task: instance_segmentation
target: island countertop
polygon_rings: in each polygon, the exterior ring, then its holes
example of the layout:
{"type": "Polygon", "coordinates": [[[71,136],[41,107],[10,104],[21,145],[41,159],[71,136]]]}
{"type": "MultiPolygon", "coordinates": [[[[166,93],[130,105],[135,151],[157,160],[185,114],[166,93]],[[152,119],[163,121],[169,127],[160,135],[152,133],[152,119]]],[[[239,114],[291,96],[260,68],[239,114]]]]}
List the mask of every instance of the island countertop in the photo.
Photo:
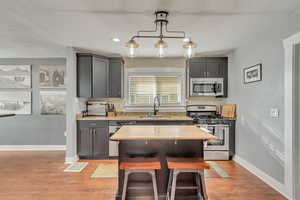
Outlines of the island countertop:
{"type": "Polygon", "coordinates": [[[114,135],[109,138],[112,140],[118,141],[125,140],[207,140],[216,139],[216,137],[205,131],[193,125],[173,125],[169,126],[122,126],[114,135]]]}

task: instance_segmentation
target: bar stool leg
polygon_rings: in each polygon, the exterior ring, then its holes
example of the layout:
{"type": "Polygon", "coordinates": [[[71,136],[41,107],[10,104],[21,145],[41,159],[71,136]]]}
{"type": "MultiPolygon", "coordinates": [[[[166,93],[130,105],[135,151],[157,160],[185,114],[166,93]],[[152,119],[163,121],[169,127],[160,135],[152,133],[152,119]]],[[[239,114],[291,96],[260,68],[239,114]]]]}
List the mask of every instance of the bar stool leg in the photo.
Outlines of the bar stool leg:
{"type": "Polygon", "coordinates": [[[201,183],[202,196],[204,200],[208,200],[208,195],[207,197],[205,182],[204,170],[202,170],[198,172],[200,177],[201,183]]]}
{"type": "Polygon", "coordinates": [[[122,200],[125,200],[126,199],[126,195],[127,189],[128,179],[130,172],[129,172],[125,170],[124,177],[125,175],[124,180],[123,187],[122,196],[122,200]]]}
{"type": "Polygon", "coordinates": [[[197,195],[200,200],[203,200],[202,193],[201,194],[202,188],[201,190],[200,176],[198,173],[195,173],[195,177],[197,188],[197,195]]]}
{"type": "Polygon", "coordinates": [[[170,193],[172,181],[173,171],[174,170],[170,169],[168,183],[167,189],[167,193],[166,200],[170,200],[170,193]]]}
{"type": "Polygon", "coordinates": [[[152,177],[153,187],[154,192],[154,196],[155,200],[158,200],[158,195],[157,186],[156,175],[155,170],[151,171],[150,173],[152,177]]]}
{"type": "Polygon", "coordinates": [[[175,200],[176,185],[177,181],[177,177],[179,172],[176,170],[174,170],[173,173],[172,185],[171,196],[171,200],[175,200]]]}

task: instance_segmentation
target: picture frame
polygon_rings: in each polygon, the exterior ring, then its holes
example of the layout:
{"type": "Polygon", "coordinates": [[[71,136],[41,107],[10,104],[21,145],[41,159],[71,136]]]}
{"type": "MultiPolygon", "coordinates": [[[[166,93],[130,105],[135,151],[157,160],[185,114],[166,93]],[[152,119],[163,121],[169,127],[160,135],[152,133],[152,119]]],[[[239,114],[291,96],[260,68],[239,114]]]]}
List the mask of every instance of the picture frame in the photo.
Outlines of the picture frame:
{"type": "Polygon", "coordinates": [[[7,114],[26,115],[31,115],[32,113],[32,96],[31,91],[0,91],[0,114],[7,114]]]}
{"type": "Polygon", "coordinates": [[[53,91],[40,91],[40,114],[43,115],[65,115],[66,103],[66,91],[55,91],[51,90],[53,91]]]}
{"type": "Polygon", "coordinates": [[[31,65],[0,65],[0,89],[28,89],[32,88],[31,65]]]}
{"type": "Polygon", "coordinates": [[[40,75],[40,88],[46,89],[49,88],[65,88],[65,76],[66,66],[64,65],[41,65],[40,68],[39,77],[40,75]]]}
{"type": "Polygon", "coordinates": [[[250,67],[244,68],[243,71],[244,84],[247,84],[255,82],[262,81],[262,65],[261,63],[250,67]]]}

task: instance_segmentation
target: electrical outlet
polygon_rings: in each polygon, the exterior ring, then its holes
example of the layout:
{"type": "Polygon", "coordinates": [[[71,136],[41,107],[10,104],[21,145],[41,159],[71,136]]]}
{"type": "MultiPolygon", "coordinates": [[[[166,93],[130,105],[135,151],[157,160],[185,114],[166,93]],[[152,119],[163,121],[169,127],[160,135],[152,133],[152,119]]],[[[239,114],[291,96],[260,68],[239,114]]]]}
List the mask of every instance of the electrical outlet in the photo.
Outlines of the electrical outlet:
{"type": "Polygon", "coordinates": [[[279,118],[279,109],[277,108],[271,108],[270,111],[270,116],[274,118],[279,118]]]}

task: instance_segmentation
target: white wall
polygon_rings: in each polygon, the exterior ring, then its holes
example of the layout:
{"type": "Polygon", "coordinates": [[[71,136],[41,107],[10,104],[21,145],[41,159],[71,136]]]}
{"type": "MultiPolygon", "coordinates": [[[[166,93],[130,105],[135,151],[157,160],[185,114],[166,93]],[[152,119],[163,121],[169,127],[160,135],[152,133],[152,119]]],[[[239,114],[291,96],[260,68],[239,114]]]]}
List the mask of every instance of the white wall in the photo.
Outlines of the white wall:
{"type": "Polygon", "coordinates": [[[283,117],[284,109],[284,50],[282,41],[290,35],[300,31],[299,14],[288,16],[285,21],[281,22],[271,30],[265,33],[264,37],[251,41],[245,40],[245,43],[230,55],[229,74],[229,95],[228,102],[237,104],[237,112],[238,118],[236,126],[236,145],[237,155],[250,163],[266,174],[283,184],[284,180],[284,121],[283,117]],[[259,82],[248,84],[243,84],[243,68],[257,64],[262,62],[263,80],[259,82]],[[270,117],[270,108],[278,108],[280,112],[279,118],[274,118],[270,117]]]}
{"type": "MultiPolygon", "coordinates": [[[[296,108],[297,110],[296,115],[296,119],[295,121],[299,123],[296,123],[296,133],[299,133],[300,129],[300,78],[299,80],[300,74],[300,44],[298,44],[295,49],[296,51],[295,55],[296,57],[295,61],[296,65],[296,72],[297,76],[295,86],[296,84],[296,108]]],[[[296,172],[296,187],[294,188],[298,188],[296,191],[296,200],[300,200],[300,189],[299,191],[300,185],[300,170],[299,172],[300,166],[300,138],[299,134],[296,134],[295,137],[296,143],[295,147],[296,157],[296,168],[295,166],[296,172]]]]}
{"type": "Polygon", "coordinates": [[[45,58],[62,57],[66,57],[66,48],[56,44],[49,44],[51,43],[43,44],[38,44],[30,43],[24,44],[20,42],[15,42],[17,43],[12,44],[9,46],[0,46],[0,58],[45,58]]]}

